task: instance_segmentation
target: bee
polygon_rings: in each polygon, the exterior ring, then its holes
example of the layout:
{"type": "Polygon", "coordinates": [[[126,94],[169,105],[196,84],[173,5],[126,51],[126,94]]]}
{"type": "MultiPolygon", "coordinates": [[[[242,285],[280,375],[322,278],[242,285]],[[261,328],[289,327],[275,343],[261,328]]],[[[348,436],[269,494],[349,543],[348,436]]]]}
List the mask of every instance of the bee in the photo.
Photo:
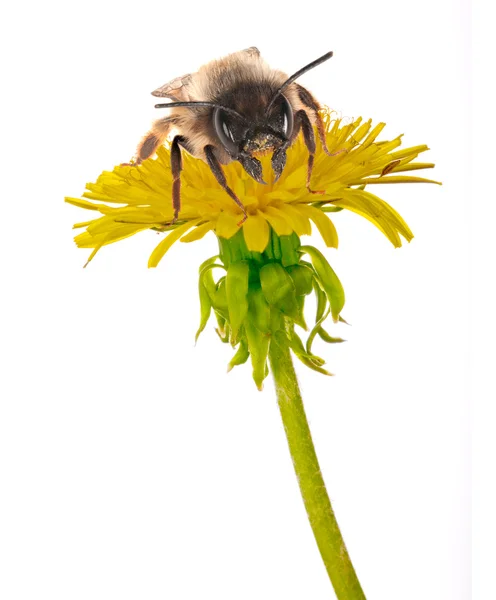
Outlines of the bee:
{"type": "Polygon", "coordinates": [[[133,164],[138,165],[154,154],[159,146],[163,144],[173,129],[177,132],[172,141],[170,154],[172,178],[173,223],[177,221],[181,205],[180,197],[182,162],[181,149],[206,162],[219,184],[244,213],[240,225],[247,219],[247,212],[241,200],[228,185],[222,166],[237,160],[253,179],[264,185],[261,162],[256,157],[272,151],[271,165],[277,182],[286,165],[286,152],[301,132],[309,153],[306,181],[307,188],[311,193],[310,184],[316,146],[314,131],[315,125],[324,151],[329,154],[325,139],[324,125],[319,111],[320,105],[309,91],[294,81],[303,74],[331,58],[333,53],[329,52],[289,76],[281,71],[270,68],[255,46],[203,65],[197,72],[176,78],[152,92],[152,96],[170,99],[169,103],[154,106],[171,110],[169,115],[155,121],[139,145],[133,164]]]}

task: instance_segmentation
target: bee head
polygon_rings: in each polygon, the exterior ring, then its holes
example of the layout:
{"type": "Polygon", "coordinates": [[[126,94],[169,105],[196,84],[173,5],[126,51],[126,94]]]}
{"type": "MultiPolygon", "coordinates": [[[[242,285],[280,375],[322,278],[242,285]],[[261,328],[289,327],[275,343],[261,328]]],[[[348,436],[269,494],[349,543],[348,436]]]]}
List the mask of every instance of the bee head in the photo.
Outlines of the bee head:
{"type": "Polygon", "coordinates": [[[219,107],[214,110],[213,119],[215,131],[222,145],[233,160],[238,160],[250,176],[260,183],[265,183],[262,178],[262,170],[261,163],[256,157],[270,152],[274,152],[272,161],[277,180],[284,165],[277,167],[277,157],[282,155],[283,149],[287,148],[293,132],[294,118],[292,106],[284,95],[280,94],[268,112],[264,108],[259,117],[250,124],[245,120],[232,113],[227,112],[219,107]]]}
{"type": "MultiPolygon", "coordinates": [[[[156,108],[197,107],[208,107],[214,109],[211,125],[217,138],[231,160],[238,160],[250,176],[260,183],[265,183],[262,178],[262,165],[255,156],[273,151],[271,162],[276,181],[280,177],[286,162],[286,151],[296,136],[293,107],[282,92],[303,74],[331,58],[333,53],[329,52],[296,72],[286,80],[275,90],[262,86],[255,90],[251,82],[248,86],[238,86],[230,90],[225,98],[220,97],[214,100],[180,101],[154,105],[156,108]],[[235,110],[232,106],[236,106],[240,111],[235,110]]],[[[165,97],[173,97],[164,92],[165,97]]],[[[157,92],[163,92],[161,87],[157,92]]],[[[171,89],[169,84],[167,90],[171,89]]]]}

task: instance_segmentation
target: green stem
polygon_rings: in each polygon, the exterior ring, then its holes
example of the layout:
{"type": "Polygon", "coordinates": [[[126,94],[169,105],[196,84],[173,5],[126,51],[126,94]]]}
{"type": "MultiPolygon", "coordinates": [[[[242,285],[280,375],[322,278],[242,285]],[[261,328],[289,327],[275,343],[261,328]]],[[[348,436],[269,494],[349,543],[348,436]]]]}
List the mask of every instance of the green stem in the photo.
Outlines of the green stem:
{"type": "Polygon", "coordinates": [[[270,346],[269,357],[271,368],[275,383],[278,401],[292,459],[307,513],[320,552],[338,600],[361,600],[365,597],[353,567],[338,525],[327,493],[314,447],[288,345],[285,336],[273,336],[270,346]]]}

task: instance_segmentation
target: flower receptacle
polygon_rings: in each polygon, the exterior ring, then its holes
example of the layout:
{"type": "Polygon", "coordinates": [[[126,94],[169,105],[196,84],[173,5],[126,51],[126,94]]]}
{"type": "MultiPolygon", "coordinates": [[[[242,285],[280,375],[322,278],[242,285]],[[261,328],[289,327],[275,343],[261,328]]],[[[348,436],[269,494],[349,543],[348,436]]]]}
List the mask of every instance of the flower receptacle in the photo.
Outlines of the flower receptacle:
{"type": "Polygon", "coordinates": [[[253,378],[260,391],[268,374],[268,358],[272,339],[282,336],[292,351],[306,366],[324,374],[331,374],[323,368],[324,360],[311,352],[311,345],[316,335],[330,343],[341,339],[328,334],[321,326],[330,313],[338,317],[344,303],[344,293],[338,278],[327,261],[318,250],[310,246],[301,246],[299,237],[295,234],[279,237],[271,227],[268,244],[263,252],[252,252],[248,248],[241,230],[229,239],[218,237],[219,255],[204,262],[200,268],[199,289],[201,313],[201,321],[197,336],[203,331],[212,312],[217,318],[219,325],[218,333],[222,341],[230,343],[237,351],[228,365],[228,371],[251,358],[253,378]],[[316,297],[317,307],[316,323],[305,346],[295,328],[308,331],[304,315],[305,297],[313,293],[316,297]],[[225,272],[218,280],[214,280],[213,271],[218,268],[225,272]],[[303,254],[308,254],[312,262],[302,260],[303,254]]]}

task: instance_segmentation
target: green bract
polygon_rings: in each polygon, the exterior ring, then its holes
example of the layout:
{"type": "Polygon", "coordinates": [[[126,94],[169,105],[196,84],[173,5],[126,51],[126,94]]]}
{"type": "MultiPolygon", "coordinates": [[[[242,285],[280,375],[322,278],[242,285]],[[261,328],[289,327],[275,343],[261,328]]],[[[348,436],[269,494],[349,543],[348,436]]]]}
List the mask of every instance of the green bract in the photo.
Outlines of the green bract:
{"type": "Polygon", "coordinates": [[[325,361],[312,353],[312,343],[317,335],[327,343],[343,342],[341,338],[333,337],[322,328],[323,323],[330,313],[337,322],[344,304],[344,290],[337,276],[323,255],[313,246],[301,246],[298,235],[278,236],[271,228],[269,244],[263,253],[249,251],[241,231],[230,239],[219,238],[220,254],[204,262],[200,267],[199,288],[201,315],[200,326],[195,338],[204,330],[213,310],[218,324],[217,331],[221,340],[232,345],[236,351],[228,366],[228,370],[251,359],[254,380],[258,388],[262,389],[264,380],[268,373],[268,354],[271,340],[283,337],[295,355],[308,367],[323,374],[330,375],[323,367],[325,361]],[[294,327],[299,326],[301,330],[308,331],[304,315],[305,297],[315,293],[317,307],[314,325],[304,343],[294,327]],[[214,278],[215,269],[220,269],[222,273],[219,279],[214,278]],[[310,257],[311,263],[303,260],[305,253],[310,257]]]}

